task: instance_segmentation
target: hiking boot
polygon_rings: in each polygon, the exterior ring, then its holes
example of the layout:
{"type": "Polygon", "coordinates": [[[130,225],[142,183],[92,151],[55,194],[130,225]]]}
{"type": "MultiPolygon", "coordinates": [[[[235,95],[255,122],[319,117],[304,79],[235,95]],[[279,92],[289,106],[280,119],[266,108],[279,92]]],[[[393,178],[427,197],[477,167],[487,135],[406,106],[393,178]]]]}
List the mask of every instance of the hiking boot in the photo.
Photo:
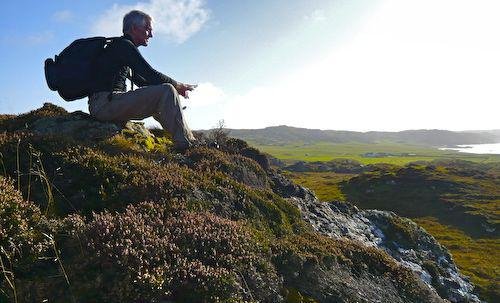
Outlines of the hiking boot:
{"type": "Polygon", "coordinates": [[[194,147],[198,147],[203,145],[202,143],[197,140],[193,140],[191,141],[175,144],[174,149],[175,151],[179,153],[183,153],[187,150],[194,147]]]}
{"type": "Polygon", "coordinates": [[[173,150],[177,153],[181,153],[182,154],[192,146],[191,144],[177,144],[175,145],[173,150]]]}

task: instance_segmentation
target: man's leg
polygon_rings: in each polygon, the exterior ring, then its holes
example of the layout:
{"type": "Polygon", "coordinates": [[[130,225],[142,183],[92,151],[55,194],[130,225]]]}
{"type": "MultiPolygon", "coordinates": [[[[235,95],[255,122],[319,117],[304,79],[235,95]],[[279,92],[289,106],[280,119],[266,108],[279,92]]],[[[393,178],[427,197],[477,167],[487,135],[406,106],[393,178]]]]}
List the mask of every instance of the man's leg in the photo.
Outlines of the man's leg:
{"type": "Polygon", "coordinates": [[[179,95],[176,89],[170,84],[160,85],[167,90],[161,101],[157,112],[152,117],[161,124],[163,128],[169,131],[172,135],[177,147],[184,148],[188,147],[196,140],[186,122],[183,113],[179,95]]]}
{"type": "Polygon", "coordinates": [[[113,94],[112,99],[108,102],[104,102],[97,100],[91,100],[91,102],[99,102],[99,106],[95,106],[95,112],[90,113],[98,119],[105,121],[125,121],[135,119],[143,119],[152,116],[161,124],[163,128],[172,134],[176,147],[181,148],[189,147],[195,139],[185,121],[180,103],[179,95],[173,86],[169,84],[163,84],[144,87],[129,92],[113,94]]]}

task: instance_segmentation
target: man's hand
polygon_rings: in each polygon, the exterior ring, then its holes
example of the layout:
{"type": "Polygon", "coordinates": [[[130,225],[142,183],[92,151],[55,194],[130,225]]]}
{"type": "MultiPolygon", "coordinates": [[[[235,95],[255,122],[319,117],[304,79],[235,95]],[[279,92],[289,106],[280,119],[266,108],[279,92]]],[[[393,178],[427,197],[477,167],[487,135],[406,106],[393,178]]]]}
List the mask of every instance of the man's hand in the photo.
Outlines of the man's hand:
{"type": "Polygon", "coordinates": [[[197,87],[197,85],[186,84],[182,83],[179,82],[175,87],[178,93],[185,98],[189,98],[188,93],[188,91],[192,91],[193,89],[197,87]]]}

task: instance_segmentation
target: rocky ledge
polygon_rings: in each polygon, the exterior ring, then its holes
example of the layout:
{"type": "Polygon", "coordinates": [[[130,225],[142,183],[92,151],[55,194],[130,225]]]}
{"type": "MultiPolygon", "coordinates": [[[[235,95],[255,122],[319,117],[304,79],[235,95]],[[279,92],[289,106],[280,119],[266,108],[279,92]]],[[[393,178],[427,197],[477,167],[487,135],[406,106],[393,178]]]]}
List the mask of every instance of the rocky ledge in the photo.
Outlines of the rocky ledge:
{"type": "Polygon", "coordinates": [[[375,210],[360,210],[355,206],[349,203],[336,201],[326,202],[319,201],[313,192],[303,187],[293,184],[279,176],[275,176],[276,184],[279,184],[280,191],[300,209],[303,219],[312,225],[316,231],[335,239],[347,238],[358,241],[364,245],[382,249],[402,265],[410,269],[418,275],[424,283],[434,290],[442,298],[454,302],[482,302],[473,291],[474,287],[466,276],[461,275],[449,252],[422,228],[411,220],[398,216],[392,212],[375,210]]]}

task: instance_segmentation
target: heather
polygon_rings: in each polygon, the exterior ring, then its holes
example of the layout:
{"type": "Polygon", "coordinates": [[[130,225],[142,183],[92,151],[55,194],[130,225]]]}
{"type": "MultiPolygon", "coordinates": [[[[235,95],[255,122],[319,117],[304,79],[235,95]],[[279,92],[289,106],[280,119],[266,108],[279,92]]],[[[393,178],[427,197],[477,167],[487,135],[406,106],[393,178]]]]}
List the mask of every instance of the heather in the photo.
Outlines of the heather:
{"type": "Polygon", "coordinates": [[[154,301],[171,298],[184,302],[201,301],[239,301],[253,297],[255,300],[272,301],[277,292],[279,280],[270,263],[264,256],[262,250],[247,228],[236,222],[205,212],[196,213],[180,209],[168,209],[151,202],[144,202],[135,206],[130,204],[123,213],[108,213],[94,214],[92,219],[87,222],[79,215],[68,216],[62,223],[61,229],[72,232],[61,242],[70,244],[74,240],[85,244],[83,251],[78,247],[68,247],[67,260],[72,294],[83,301],[105,300],[107,302],[120,302],[134,300],[154,301]],[[259,290],[267,288],[272,291],[266,293],[259,290]],[[93,281],[90,285],[87,281],[93,281]]]}
{"type": "Polygon", "coordinates": [[[116,126],[94,121],[82,114],[68,113],[50,103],[41,108],[18,116],[0,116],[0,151],[0,238],[2,269],[0,280],[0,300],[10,302],[48,301],[53,302],[319,302],[360,300],[364,293],[376,295],[377,289],[384,288],[387,292],[376,296],[396,302],[440,302],[439,297],[419,280],[418,276],[381,250],[349,239],[334,239],[315,232],[310,224],[303,220],[301,212],[294,199],[307,198],[307,190],[294,184],[270,167],[268,157],[241,140],[232,138],[221,132],[209,135],[197,134],[203,144],[184,153],[174,152],[168,133],[153,129],[154,136],[137,126],[116,126]]]}

